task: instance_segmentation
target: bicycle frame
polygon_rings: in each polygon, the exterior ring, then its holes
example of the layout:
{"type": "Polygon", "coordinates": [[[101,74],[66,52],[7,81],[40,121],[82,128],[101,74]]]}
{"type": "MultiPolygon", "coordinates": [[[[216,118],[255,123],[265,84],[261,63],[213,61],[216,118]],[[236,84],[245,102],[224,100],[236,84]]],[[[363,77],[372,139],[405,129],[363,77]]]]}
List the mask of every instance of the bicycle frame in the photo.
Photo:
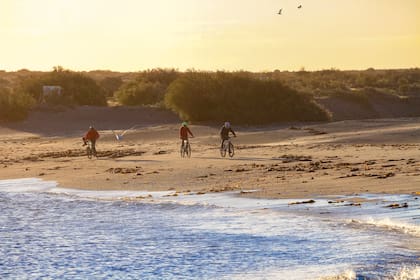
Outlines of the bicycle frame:
{"type": "Polygon", "coordinates": [[[230,138],[226,140],[224,140],[223,147],[226,151],[227,150],[229,146],[230,143],[231,145],[231,138],[230,138]]]}
{"type": "Polygon", "coordinates": [[[94,146],[92,141],[88,140],[86,142],[87,146],[86,148],[87,156],[90,160],[92,157],[93,156],[97,157],[96,152],[96,150],[94,146]]]}
{"type": "Polygon", "coordinates": [[[231,140],[230,136],[228,139],[224,140],[223,139],[223,144],[221,148],[220,147],[220,152],[222,157],[225,157],[227,152],[228,152],[229,156],[232,157],[234,156],[234,147],[231,141],[231,140]]]}
{"type": "Polygon", "coordinates": [[[180,151],[181,157],[191,157],[191,147],[188,139],[183,139],[181,143],[180,151]]]}

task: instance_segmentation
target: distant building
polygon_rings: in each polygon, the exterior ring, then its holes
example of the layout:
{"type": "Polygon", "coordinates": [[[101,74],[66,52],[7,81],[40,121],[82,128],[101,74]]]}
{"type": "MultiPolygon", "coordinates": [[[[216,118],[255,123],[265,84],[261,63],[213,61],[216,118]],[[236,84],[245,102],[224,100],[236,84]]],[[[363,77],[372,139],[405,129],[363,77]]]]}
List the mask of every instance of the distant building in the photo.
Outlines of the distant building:
{"type": "Polygon", "coordinates": [[[42,93],[40,94],[39,103],[44,103],[46,102],[46,98],[52,96],[61,96],[63,92],[62,88],[61,86],[57,86],[45,85],[42,88],[42,93]]]}

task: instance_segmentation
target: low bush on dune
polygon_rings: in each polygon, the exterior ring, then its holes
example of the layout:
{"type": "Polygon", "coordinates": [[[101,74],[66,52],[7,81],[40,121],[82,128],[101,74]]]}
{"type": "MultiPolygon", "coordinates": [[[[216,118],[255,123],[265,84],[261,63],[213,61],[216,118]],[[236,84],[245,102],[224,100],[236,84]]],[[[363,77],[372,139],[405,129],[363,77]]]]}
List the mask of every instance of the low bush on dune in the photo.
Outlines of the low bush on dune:
{"type": "Polygon", "coordinates": [[[177,77],[181,75],[179,72],[174,69],[161,69],[159,68],[150,70],[144,71],[138,73],[135,80],[130,81],[124,84],[115,92],[114,97],[120,104],[132,106],[139,105],[162,105],[167,88],[177,77]]]}
{"type": "Polygon", "coordinates": [[[175,80],[181,75],[177,70],[173,69],[167,69],[157,68],[155,69],[147,70],[139,72],[138,75],[138,79],[141,80],[156,83],[156,82],[162,84],[165,88],[175,80]]]}
{"type": "Polygon", "coordinates": [[[93,79],[82,73],[74,72],[57,67],[51,72],[45,74],[27,78],[27,79],[22,82],[22,87],[24,91],[29,93],[34,99],[39,100],[42,93],[42,87],[46,85],[62,86],[62,96],[53,95],[45,98],[46,102],[53,105],[66,105],[70,106],[75,105],[89,105],[104,106],[107,104],[106,99],[105,92],[93,79]]]}
{"type": "Polygon", "coordinates": [[[286,121],[315,121],[328,120],[328,114],[315,103],[310,96],[298,92],[273,79],[258,79],[247,73],[233,73],[219,72],[215,73],[195,72],[188,72],[181,76],[170,85],[165,96],[165,105],[179,114],[181,118],[196,121],[222,121],[229,120],[236,123],[249,124],[259,124],[286,121]]]}
{"type": "Polygon", "coordinates": [[[283,81],[287,85],[299,91],[313,93],[319,96],[329,96],[331,91],[344,92],[350,92],[356,90],[361,90],[365,88],[374,88],[380,91],[387,92],[392,92],[395,94],[404,96],[411,95],[419,96],[420,82],[420,68],[407,69],[377,70],[370,68],[366,70],[350,71],[342,71],[333,68],[328,70],[312,71],[307,71],[303,70],[295,72],[283,71],[276,70],[272,72],[254,73],[261,77],[270,78],[283,81]]]}
{"type": "Polygon", "coordinates": [[[105,77],[98,82],[99,86],[104,90],[106,97],[112,97],[116,91],[120,88],[123,83],[123,81],[121,77],[105,77]]]}
{"type": "Polygon", "coordinates": [[[161,84],[157,82],[138,81],[134,81],[123,85],[114,95],[117,100],[122,104],[131,106],[138,105],[152,105],[162,101],[165,93],[165,89],[161,84]]]}
{"type": "Polygon", "coordinates": [[[2,87],[4,88],[0,88],[0,120],[5,121],[16,121],[24,119],[27,115],[29,111],[35,104],[35,100],[28,94],[22,91],[14,91],[9,88],[2,87]]]}

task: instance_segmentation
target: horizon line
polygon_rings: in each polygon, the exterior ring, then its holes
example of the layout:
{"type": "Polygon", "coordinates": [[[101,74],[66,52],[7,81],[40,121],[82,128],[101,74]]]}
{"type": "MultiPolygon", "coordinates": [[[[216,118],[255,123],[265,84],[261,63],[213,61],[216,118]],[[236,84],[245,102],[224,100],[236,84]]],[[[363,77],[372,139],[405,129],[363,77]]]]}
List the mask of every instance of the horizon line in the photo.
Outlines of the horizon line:
{"type": "Polygon", "coordinates": [[[224,72],[232,73],[239,72],[262,73],[278,72],[310,72],[333,71],[346,71],[350,72],[355,71],[364,71],[373,70],[377,71],[404,70],[416,70],[420,69],[420,66],[402,67],[378,68],[373,67],[354,69],[356,68],[342,69],[336,67],[313,69],[306,69],[306,67],[302,67],[298,70],[275,69],[269,70],[262,70],[256,71],[244,69],[229,70],[223,69],[209,70],[194,68],[189,68],[182,70],[178,68],[174,67],[160,67],[146,68],[139,70],[122,71],[118,70],[104,69],[80,70],[75,70],[61,66],[61,65],[51,67],[51,70],[35,70],[26,68],[22,68],[15,70],[0,69],[0,73],[14,73],[27,71],[30,72],[53,72],[55,67],[60,67],[63,71],[78,72],[87,72],[85,73],[94,72],[102,72],[125,73],[136,73],[154,70],[173,70],[177,72],[185,73],[192,72],[205,72],[209,73],[224,72]]]}

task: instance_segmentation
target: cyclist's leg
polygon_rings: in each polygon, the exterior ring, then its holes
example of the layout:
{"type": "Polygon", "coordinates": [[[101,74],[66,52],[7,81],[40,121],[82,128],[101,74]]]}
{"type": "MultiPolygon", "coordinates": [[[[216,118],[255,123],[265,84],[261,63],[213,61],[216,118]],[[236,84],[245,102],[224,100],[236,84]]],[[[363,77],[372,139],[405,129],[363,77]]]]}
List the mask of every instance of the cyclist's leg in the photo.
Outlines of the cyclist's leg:
{"type": "Polygon", "coordinates": [[[229,141],[229,155],[232,157],[234,153],[234,147],[232,143],[232,142],[229,141]]]}
{"type": "Polygon", "coordinates": [[[92,153],[95,157],[96,156],[96,152],[97,154],[96,149],[96,140],[91,140],[92,149],[92,153]]]}
{"type": "Polygon", "coordinates": [[[91,152],[89,144],[89,142],[86,146],[86,154],[88,157],[89,159],[91,156],[91,152]]]}
{"type": "Polygon", "coordinates": [[[186,141],[185,148],[185,152],[188,157],[192,156],[191,155],[191,148],[188,137],[185,141],[186,141]]]}
{"type": "Polygon", "coordinates": [[[184,155],[186,150],[186,146],[187,148],[185,141],[186,143],[185,139],[181,139],[181,150],[180,148],[181,152],[181,155],[184,155]]]}

